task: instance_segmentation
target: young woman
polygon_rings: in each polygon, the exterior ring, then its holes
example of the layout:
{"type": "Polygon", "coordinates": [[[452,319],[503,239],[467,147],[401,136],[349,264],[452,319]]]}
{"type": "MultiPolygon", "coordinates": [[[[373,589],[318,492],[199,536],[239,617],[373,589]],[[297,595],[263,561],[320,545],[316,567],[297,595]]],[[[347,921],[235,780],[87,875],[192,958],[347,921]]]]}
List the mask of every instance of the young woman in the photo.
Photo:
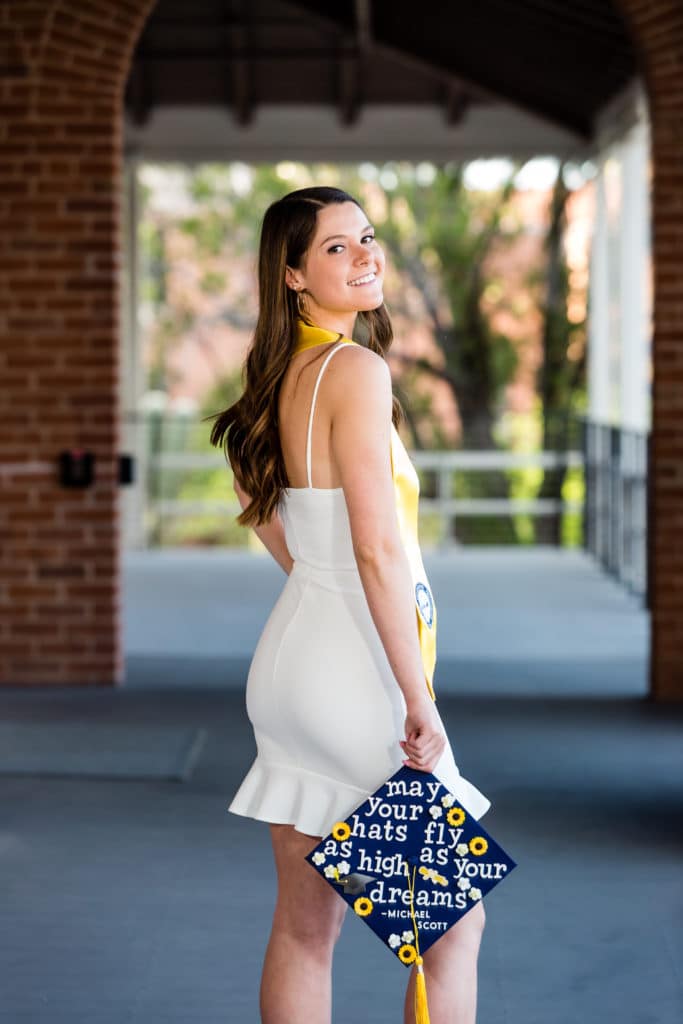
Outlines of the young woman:
{"type": "MultiPolygon", "coordinates": [[[[246,361],[244,394],[236,404],[215,418],[211,443],[223,445],[234,472],[235,490],[243,510],[237,521],[253,529],[288,576],[255,650],[247,681],[247,709],[256,737],[258,756],[230,805],[230,811],[269,822],[278,878],[278,898],[262,976],[260,1002],[263,1024],[329,1024],[331,1013],[331,961],[347,905],[304,859],[321,838],[402,765],[435,773],[477,819],[490,807],[490,800],[459,772],[430,692],[429,638],[416,613],[415,571],[421,576],[419,614],[435,627],[435,612],[418,549],[408,536],[404,500],[417,508],[418,479],[395,429],[401,414],[385,357],[393,337],[383,298],[384,254],[362,208],[349,194],[331,187],[296,190],[269,206],[263,221],[259,257],[259,317],[246,361]],[[365,341],[352,339],[358,317],[365,341]]],[[[475,1024],[477,957],[485,918],[479,901],[424,956],[432,1024],[475,1024]]],[[[413,1024],[414,971],[406,995],[405,1022],[413,1024]]]]}

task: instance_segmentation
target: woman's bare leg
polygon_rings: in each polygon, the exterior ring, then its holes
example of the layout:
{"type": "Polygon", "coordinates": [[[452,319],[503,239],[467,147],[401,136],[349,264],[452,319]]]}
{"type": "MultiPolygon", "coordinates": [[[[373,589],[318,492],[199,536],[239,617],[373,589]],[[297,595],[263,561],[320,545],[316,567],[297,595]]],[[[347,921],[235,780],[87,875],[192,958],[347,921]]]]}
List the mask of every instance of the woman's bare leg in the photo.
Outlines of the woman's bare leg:
{"type": "Polygon", "coordinates": [[[303,859],[321,840],[300,833],[289,825],[270,825],[278,882],[278,894],[270,938],[266,952],[261,982],[260,1003],[262,1024],[331,1024],[331,977],[332,955],[346,913],[346,905],[329,884],[303,859]]]}
{"type": "MultiPolygon", "coordinates": [[[[475,1024],[477,999],[477,962],[481,939],[485,923],[484,903],[478,902],[430,948],[425,953],[423,966],[426,984],[431,1024],[475,1024]]],[[[414,1024],[414,1000],[415,972],[413,967],[407,990],[404,1014],[404,1024],[414,1024]]]]}

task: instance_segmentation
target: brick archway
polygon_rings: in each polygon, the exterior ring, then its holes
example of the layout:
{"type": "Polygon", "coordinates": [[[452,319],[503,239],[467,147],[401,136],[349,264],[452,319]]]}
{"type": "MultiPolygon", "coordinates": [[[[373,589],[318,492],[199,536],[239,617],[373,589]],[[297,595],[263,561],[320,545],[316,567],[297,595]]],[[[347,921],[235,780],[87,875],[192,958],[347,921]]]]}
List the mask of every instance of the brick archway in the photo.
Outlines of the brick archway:
{"type": "MultiPolygon", "coordinates": [[[[3,571],[0,684],[111,685],[122,681],[117,463],[118,448],[119,215],[123,90],[134,45],[154,4],[152,0],[96,1],[84,7],[75,0],[40,0],[32,5],[4,4],[4,57],[0,66],[0,104],[3,136],[0,170],[4,200],[0,249],[3,312],[0,327],[4,403],[0,415],[0,530],[3,571]],[[88,447],[97,458],[94,487],[71,491],[56,482],[56,454],[68,447],[88,447]]],[[[683,518],[683,291],[680,262],[683,244],[683,13],[677,0],[619,0],[638,48],[650,99],[653,149],[654,356],[651,521],[652,628],[651,694],[657,700],[683,700],[683,546],[677,541],[683,518]]]]}
{"type": "Polygon", "coordinates": [[[154,0],[81,4],[76,0],[44,0],[35,4],[3,4],[4,57],[0,71],[0,106],[3,135],[0,162],[3,202],[0,260],[2,296],[1,354],[4,401],[1,414],[0,467],[3,588],[0,681],[7,684],[113,684],[124,680],[121,643],[117,465],[118,439],[119,223],[123,91],[135,43],[154,0]],[[79,446],[95,453],[95,485],[72,491],[56,483],[57,452],[79,446]]]}

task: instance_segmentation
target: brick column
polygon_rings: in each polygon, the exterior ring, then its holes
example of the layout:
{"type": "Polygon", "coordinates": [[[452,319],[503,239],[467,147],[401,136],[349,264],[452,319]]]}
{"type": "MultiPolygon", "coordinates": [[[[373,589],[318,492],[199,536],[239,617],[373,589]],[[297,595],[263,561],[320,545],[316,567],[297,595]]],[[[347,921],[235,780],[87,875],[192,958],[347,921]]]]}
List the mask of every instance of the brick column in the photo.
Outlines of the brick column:
{"type": "Polygon", "coordinates": [[[38,0],[0,5],[0,381],[0,683],[8,685],[74,684],[111,685],[122,681],[117,460],[118,451],[119,209],[123,89],[133,48],[152,3],[148,0],[38,0]],[[57,453],[70,446],[92,450],[96,459],[94,486],[80,491],[60,487],[57,476],[57,453]]]}
{"type": "Polygon", "coordinates": [[[653,174],[652,215],[653,219],[654,303],[652,425],[652,461],[649,481],[651,513],[649,537],[650,552],[652,632],[651,639],[650,694],[657,701],[683,701],[683,247],[683,6],[679,0],[618,0],[640,55],[650,106],[653,174]]]}

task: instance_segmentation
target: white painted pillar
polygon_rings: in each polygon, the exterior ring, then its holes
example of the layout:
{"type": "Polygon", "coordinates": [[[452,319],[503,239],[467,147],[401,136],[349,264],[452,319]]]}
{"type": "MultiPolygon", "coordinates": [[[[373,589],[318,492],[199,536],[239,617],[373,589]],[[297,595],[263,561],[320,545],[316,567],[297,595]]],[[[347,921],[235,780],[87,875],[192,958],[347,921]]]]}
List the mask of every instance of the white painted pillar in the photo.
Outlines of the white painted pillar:
{"type": "Polygon", "coordinates": [[[605,174],[605,160],[603,155],[595,181],[596,194],[594,226],[591,247],[589,291],[588,302],[588,346],[587,369],[588,413],[591,421],[605,423],[609,421],[610,390],[609,375],[610,300],[609,289],[609,242],[605,174]]]}
{"type": "Polygon", "coordinates": [[[620,424],[627,429],[648,430],[650,420],[650,341],[651,329],[649,276],[650,272],[649,151],[649,138],[646,124],[638,122],[629,132],[621,147],[623,190],[621,208],[620,270],[620,300],[621,314],[620,337],[621,359],[620,388],[620,424]]]}
{"type": "Polygon", "coordinates": [[[135,483],[120,486],[121,542],[124,549],[146,547],[145,515],[146,491],[145,437],[141,422],[137,418],[140,408],[140,397],[145,387],[142,355],[139,348],[138,311],[138,277],[139,273],[137,239],[138,208],[137,161],[129,156],[124,162],[122,205],[122,234],[120,369],[120,452],[134,456],[135,483]]]}

